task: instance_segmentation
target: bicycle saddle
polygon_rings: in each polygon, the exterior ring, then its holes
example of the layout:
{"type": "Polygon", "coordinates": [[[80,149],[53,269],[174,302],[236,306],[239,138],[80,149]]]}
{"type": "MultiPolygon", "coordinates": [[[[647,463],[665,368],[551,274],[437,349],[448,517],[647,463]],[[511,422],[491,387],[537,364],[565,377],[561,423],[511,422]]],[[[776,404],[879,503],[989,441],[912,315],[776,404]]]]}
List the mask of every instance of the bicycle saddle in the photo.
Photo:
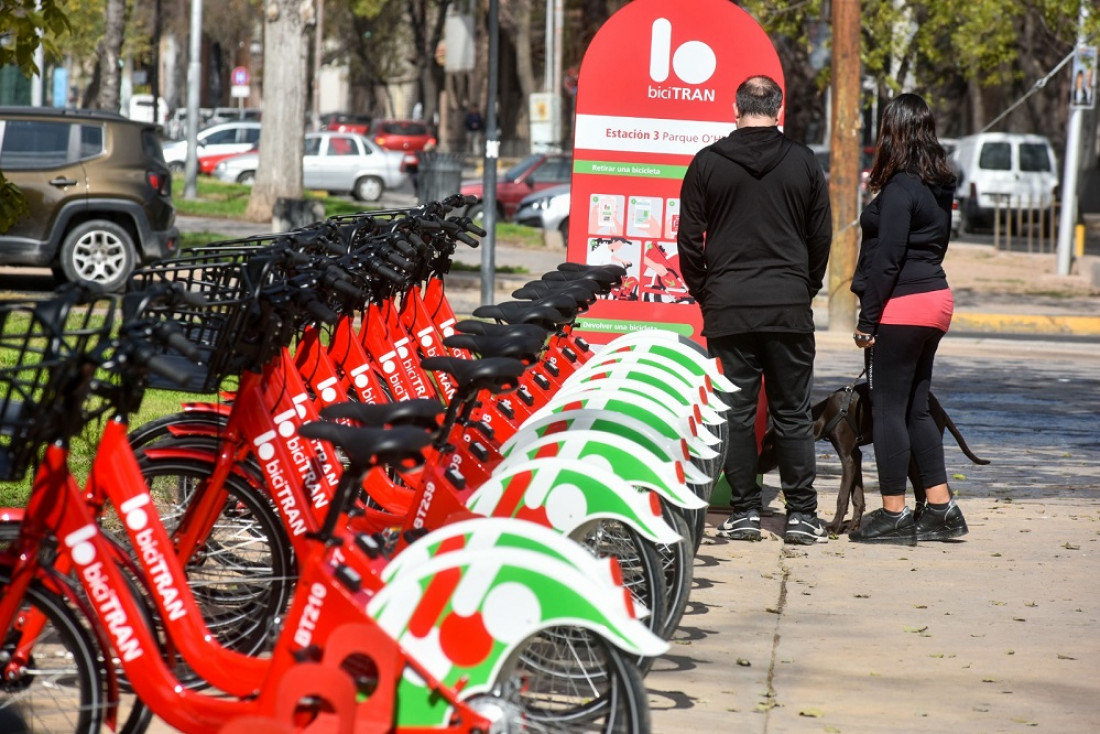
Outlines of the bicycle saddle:
{"type": "Polygon", "coordinates": [[[626,269],[622,266],[610,263],[606,264],[592,264],[572,262],[565,261],[561,263],[557,266],[557,270],[563,272],[581,272],[604,271],[616,275],[621,278],[627,274],[626,269]]]}
{"type": "Polygon", "coordinates": [[[554,282],[571,282],[587,280],[595,281],[606,287],[613,287],[619,284],[624,276],[610,270],[596,269],[588,269],[586,270],[572,270],[566,271],[558,270],[545,272],[542,276],[542,280],[554,282]]]}
{"type": "Polygon", "coordinates": [[[529,282],[512,293],[512,297],[528,300],[536,300],[557,293],[566,293],[576,298],[578,302],[593,303],[597,300],[597,295],[611,292],[609,288],[594,280],[562,281],[551,281],[539,280],[529,282]]]}
{"type": "Polygon", "coordinates": [[[346,402],[327,406],[320,411],[321,417],[329,420],[350,419],[364,426],[381,427],[385,425],[398,426],[412,426],[427,430],[435,430],[438,426],[437,417],[445,411],[445,407],[437,400],[424,398],[381,404],[370,404],[354,402],[346,402]]]}
{"type": "Polygon", "coordinates": [[[544,343],[543,339],[534,338],[511,335],[492,335],[456,334],[443,338],[443,344],[448,347],[468,350],[477,354],[482,357],[510,357],[518,359],[528,365],[538,363],[544,343]]]}
{"type": "Polygon", "coordinates": [[[536,324],[523,323],[517,324],[505,324],[493,322],[472,320],[464,320],[455,324],[455,331],[466,334],[501,336],[510,336],[518,338],[536,338],[544,342],[550,335],[551,331],[536,324]]]}
{"type": "Polygon", "coordinates": [[[555,331],[562,325],[569,322],[571,318],[564,315],[557,309],[552,306],[529,302],[509,301],[500,304],[481,306],[473,311],[474,316],[484,318],[490,318],[508,323],[533,323],[555,331]]]}
{"type": "Polygon", "coordinates": [[[490,357],[472,360],[450,357],[429,357],[421,360],[421,366],[428,371],[441,371],[451,375],[457,380],[459,393],[472,393],[485,388],[495,393],[515,389],[518,385],[518,379],[527,368],[522,361],[508,357],[490,357]]]}
{"type": "Polygon", "coordinates": [[[380,464],[408,467],[422,464],[424,460],[421,450],[432,441],[433,436],[420,428],[409,426],[402,426],[390,428],[358,427],[335,423],[314,421],[301,426],[298,433],[305,438],[325,440],[340,448],[344,453],[352,467],[361,469],[380,464]]]}

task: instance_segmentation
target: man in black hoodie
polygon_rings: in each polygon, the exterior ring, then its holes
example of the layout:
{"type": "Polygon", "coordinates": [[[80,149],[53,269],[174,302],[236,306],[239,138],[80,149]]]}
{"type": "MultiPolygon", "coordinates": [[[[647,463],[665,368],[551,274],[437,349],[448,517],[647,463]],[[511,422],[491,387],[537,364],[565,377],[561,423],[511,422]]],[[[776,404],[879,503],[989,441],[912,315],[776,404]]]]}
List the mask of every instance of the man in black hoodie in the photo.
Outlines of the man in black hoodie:
{"type": "Polygon", "coordinates": [[[825,176],[811,150],[786,138],[777,126],[783,104],[781,87],[768,76],[753,76],[740,85],[736,93],[735,116],[738,128],[725,138],[699,151],[689,167],[682,185],[678,247],[682,272],[691,296],[700,304],[709,352],[721,362],[725,374],[740,390],[732,395],[729,413],[729,450],[724,469],[731,491],[732,515],[717,528],[720,536],[742,540],[760,540],[761,489],[756,482],[757,447],[754,427],[762,375],[775,430],[777,455],[787,512],[785,542],[799,544],[827,542],[827,534],[817,515],[816,470],[810,400],[815,352],[812,299],[821,288],[832,239],[831,213],[825,176]]]}

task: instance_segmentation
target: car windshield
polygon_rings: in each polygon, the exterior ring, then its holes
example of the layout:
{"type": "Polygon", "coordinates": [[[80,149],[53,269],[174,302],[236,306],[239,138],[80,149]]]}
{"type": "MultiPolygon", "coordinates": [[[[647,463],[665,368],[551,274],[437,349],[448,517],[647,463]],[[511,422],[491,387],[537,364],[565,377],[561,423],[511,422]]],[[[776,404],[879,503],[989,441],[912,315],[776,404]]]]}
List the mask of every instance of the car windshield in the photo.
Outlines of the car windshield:
{"type": "Polygon", "coordinates": [[[542,156],[538,154],[532,154],[522,160],[504,173],[503,178],[509,181],[513,181],[522,177],[525,173],[542,159],[542,156]]]}

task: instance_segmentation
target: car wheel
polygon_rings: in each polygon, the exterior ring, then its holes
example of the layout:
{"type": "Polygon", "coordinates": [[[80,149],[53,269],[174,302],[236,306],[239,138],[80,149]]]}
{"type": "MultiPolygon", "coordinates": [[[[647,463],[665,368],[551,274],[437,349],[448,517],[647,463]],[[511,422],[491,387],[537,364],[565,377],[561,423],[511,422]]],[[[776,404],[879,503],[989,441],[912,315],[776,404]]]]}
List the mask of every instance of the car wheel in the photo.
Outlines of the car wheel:
{"type": "Polygon", "coordinates": [[[373,176],[365,176],[358,179],[355,184],[353,191],[354,197],[362,201],[376,201],[380,199],[384,191],[384,183],[380,178],[373,176]]]}
{"type": "Polygon", "coordinates": [[[561,236],[563,246],[568,246],[568,238],[569,220],[567,216],[559,225],[558,230],[561,236]]]}
{"type": "Polygon", "coordinates": [[[121,288],[135,267],[136,254],[132,236],[118,224],[104,220],[92,220],[77,226],[68,233],[63,242],[59,254],[59,265],[67,281],[95,284],[107,290],[117,290],[121,288]]]}
{"type": "Polygon", "coordinates": [[[255,180],[255,171],[244,171],[237,176],[237,183],[244,185],[253,185],[255,180]]]}

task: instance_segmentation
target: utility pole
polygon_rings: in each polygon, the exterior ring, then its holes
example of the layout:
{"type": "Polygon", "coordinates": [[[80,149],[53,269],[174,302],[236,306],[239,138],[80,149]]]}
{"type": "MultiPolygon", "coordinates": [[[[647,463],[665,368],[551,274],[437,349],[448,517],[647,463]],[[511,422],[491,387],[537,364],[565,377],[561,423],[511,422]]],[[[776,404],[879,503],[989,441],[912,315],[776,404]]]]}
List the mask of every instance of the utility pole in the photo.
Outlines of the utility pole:
{"type": "MultiPolygon", "coordinates": [[[[1085,111],[1081,106],[1071,104],[1069,112],[1066,149],[1063,180],[1061,188],[1063,198],[1059,222],[1057,249],[1057,271],[1059,275],[1069,275],[1072,262],[1072,256],[1077,220],[1077,204],[1078,174],[1080,166],[1081,133],[1085,111]]],[[[1088,17],[1088,9],[1086,0],[1081,0],[1079,7],[1079,20],[1077,42],[1078,51],[1085,43],[1085,27],[1088,17]]]]}
{"type": "Polygon", "coordinates": [[[198,199],[197,188],[198,161],[197,157],[199,116],[201,80],[202,14],[202,0],[191,0],[189,59],[187,74],[188,93],[187,98],[187,155],[185,163],[185,176],[184,199],[198,199]]]}
{"type": "Polygon", "coordinates": [[[852,331],[856,325],[855,311],[856,299],[849,289],[856,261],[858,245],[859,187],[860,183],[859,152],[861,73],[860,50],[860,0],[832,0],[831,17],[833,40],[832,62],[829,188],[833,227],[833,239],[830,256],[827,288],[830,331],[852,331]]]}
{"type": "Polygon", "coordinates": [[[314,131],[320,130],[320,105],[321,79],[323,55],[323,46],[324,0],[316,0],[316,18],[314,48],[311,122],[314,131]]]}
{"type": "Polygon", "coordinates": [[[485,146],[483,164],[483,184],[482,207],[484,228],[487,234],[482,240],[481,251],[481,305],[493,305],[495,290],[495,246],[497,165],[499,157],[500,139],[497,110],[499,63],[499,0],[490,0],[488,24],[488,76],[487,105],[485,119],[485,146]]]}

